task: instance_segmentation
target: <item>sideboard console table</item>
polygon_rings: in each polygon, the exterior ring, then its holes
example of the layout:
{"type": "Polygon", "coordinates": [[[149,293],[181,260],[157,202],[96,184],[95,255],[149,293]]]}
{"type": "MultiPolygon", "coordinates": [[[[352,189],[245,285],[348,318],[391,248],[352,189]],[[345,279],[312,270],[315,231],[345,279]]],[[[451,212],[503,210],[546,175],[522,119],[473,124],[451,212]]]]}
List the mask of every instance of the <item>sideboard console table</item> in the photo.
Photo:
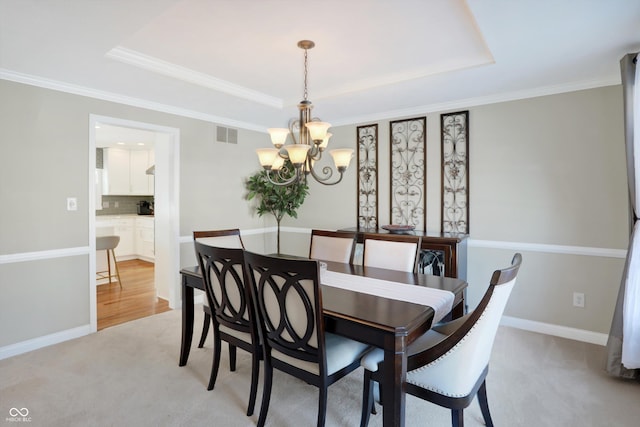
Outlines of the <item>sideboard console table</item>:
{"type": "MultiPolygon", "coordinates": [[[[468,234],[446,233],[436,233],[417,231],[411,231],[406,234],[422,235],[422,250],[420,262],[420,272],[428,273],[461,279],[466,281],[467,277],[467,244],[468,234]]],[[[383,229],[369,229],[352,227],[338,230],[341,231],[357,232],[357,243],[363,243],[363,233],[388,234],[390,233],[383,229]]]]}

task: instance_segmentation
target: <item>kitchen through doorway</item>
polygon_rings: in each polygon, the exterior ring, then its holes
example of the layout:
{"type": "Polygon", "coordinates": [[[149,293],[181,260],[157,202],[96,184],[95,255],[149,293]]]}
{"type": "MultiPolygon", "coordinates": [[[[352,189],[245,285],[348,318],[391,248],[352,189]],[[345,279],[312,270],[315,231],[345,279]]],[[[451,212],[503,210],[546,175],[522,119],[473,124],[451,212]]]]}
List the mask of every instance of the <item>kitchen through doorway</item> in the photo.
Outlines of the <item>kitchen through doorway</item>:
{"type": "Polygon", "coordinates": [[[176,260],[168,259],[167,254],[173,253],[178,242],[169,232],[178,219],[164,213],[157,222],[156,191],[161,190],[160,206],[164,212],[176,196],[173,185],[176,159],[171,159],[177,148],[177,130],[166,132],[154,125],[97,116],[91,116],[92,135],[90,145],[95,151],[95,171],[94,200],[93,233],[95,237],[107,235],[117,236],[119,241],[113,252],[93,250],[92,270],[95,274],[95,284],[91,302],[92,329],[96,330],[170,310],[175,294],[167,280],[158,279],[157,258],[163,259],[164,271],[177,270],[176,260]],[[161,165],[158,169],[163,176],[156,180],[156,161],[161,165]]]}

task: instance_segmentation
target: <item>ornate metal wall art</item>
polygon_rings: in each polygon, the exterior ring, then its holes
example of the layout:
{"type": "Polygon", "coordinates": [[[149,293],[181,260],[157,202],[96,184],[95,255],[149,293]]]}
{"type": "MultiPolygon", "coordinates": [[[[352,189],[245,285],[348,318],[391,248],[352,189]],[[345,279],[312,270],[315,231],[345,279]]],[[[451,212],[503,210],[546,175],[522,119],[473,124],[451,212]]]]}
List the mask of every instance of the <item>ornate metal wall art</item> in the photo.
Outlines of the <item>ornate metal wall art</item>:
{"type": "Polygon", "coordinates": [[[390,210],[391,224],[406,225],[412,225],[418,230],[426,230],[426,199],[425,195],[426,181],[425,169],[426,165],[426,117],[410,119],[390,122],[390,142],[391,146],[390,155],[390,179],[391,193],[390,210]]]}
{"type": "Polygon", "coordinates": [[[469,135],[468,122],[469,111],[464,111],[453,113],[441,114],[442,171],[441,214],[443,232],[462,233],[469,234],[469,178],[468,163],[469,159],[468,150],[469,135]]]}
{"type": "Polygon", "coordinates": [[[362,126],[357,127],[358,148],[357,152],[358,172],[358,193],[357,220],[358,228],[375,229],[378,227],[378,175],[377,171],[378,157],[378,124],[362,126]]]}

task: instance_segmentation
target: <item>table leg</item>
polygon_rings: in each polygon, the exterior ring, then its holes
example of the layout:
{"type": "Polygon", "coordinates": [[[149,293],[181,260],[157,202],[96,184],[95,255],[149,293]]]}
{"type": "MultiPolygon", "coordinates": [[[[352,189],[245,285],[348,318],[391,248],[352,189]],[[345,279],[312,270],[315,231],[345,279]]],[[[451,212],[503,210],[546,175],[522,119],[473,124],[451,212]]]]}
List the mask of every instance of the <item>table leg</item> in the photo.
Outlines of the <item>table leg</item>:
{"type": "Polygon", "coordinates": [[[180,355],[179,366],[185,366],[189,356],[192,340],[193,333],[194,311],[194,292],[193,287],[187,285],[187,279],[183,274],[182,281],[182,335],[180,355]]]}
{"type": "Polygon", "coordinates": [[[396,347],[394,350],[386,349],[384,355],[384,365],[385,369],[383,383],[385,386],[382,392],[383,406],[383,426],[405,427],[405,396],[404,385],[406,378],[407,361],[404,343],[404,337],[397,337],[396,339],[401,342],[396,342],[396,347]]]}

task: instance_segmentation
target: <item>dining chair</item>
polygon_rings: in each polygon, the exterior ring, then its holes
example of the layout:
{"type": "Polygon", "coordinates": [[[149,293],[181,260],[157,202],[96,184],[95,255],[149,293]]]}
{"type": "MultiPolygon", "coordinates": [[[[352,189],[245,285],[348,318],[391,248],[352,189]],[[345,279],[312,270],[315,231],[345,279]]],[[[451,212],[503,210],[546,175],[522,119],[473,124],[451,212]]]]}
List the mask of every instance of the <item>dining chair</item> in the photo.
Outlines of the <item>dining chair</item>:
{"type": "Polygon", "coordinates": [[[252,415],[255,404],[259,371],[259,362],[263,358],[251,295],[247,284],[244,266],[244,250],[237,248],[223,248],[210,246],[196,241],[195,245],[199,266],[203,277],[207,298],[212,309],[212,322],[214,330],[213,361],[209,383],[207,389],[212,390],[215,384],[219,367],[222,341],[227,342],[229,346],[230,362],[230,371],[236,371],[236,348],[240,348],[252,354],[252,366],[250,395],[247,411],[248,416],[252,415]]]}
{"type": "Polygon", "coordinates": [[[415,272],[417,268],[422,239],[421,236],[400,234],[380,234],[364,233],[363,238],[364,245],[363,252],[363,265],[373,267],[403,271],[410,272],[415,272]]]}
{"type": "Polygon", "coordinates": [[[250,281],[252,295],[258,315],[258,323],[261,333],[264,357],[264,381],[262,402],[258,423],[259,427],[264,426],[269,406],[274,368],[293,376],[319,388],[317,424],[319,427],[325,425],[328,387],[359,367],[359,362],[364,353],[370,349],[368,345],[330,333],[325,332],[319,274],[319,261],[313,260],[276,258],[253,253],[245,252],[245,261],[246,271],[250,281]]]}
{"type": "Polygon", "coordinates": [[[109,236],[100,236],[96,237],[96,251],[105,250],[107,259],[107,271],[97,271],[96,274],[99,279],[108,278],[110,285],[114,277],[117,278],[120,287],[122,290],[122,284],[119,272],[117,261],[114,250],[118,245],[120,241],[120,237],[116,235],[111,235],[109,236]],[[115,270],[115,276],[111,270],[111,260],[112,258],[115,270]]]}
{"type": "MultiPolygon", "coordinates": [[[[240,233],[240,229],[224,229],[220,230],[193,231],[193,240],[212,246],[227,248],[237,248],[244,249],[244,245],[240,233]]],[[[204,317],[202,334],[197,348],[201,348],[203,347],[207,337],[212,317],[211,309],[208,304],[207,298],[205,297],[203,304],[204,317]]]]}
{"type": "Polygon", "coordinates": [[[313,259],[343,263],[348,264],[352,263],[355,246],[356,232],[329,231],[325,230],[312,229],[311,234],[309,258],[313,259]]]}
{"type": "MultiPolygon", "coordinates": [[[[409,394],[451,410],[452,422],[453,427],[464,427],[463,410],[468,407],[475,396],[477,396],[485,424],[489,427],[493,426],[488,404],[486,390],[486,379],[491,352],[501,317],[516,280],[522,260],[522,255],[516,252],[509,267],[494,271],[488,288],[476,309],[464,316],[449,322],[438,324],[413,342],[409,347],[405,391],[409,394]]],[[[384,395],[380,396],[381,373],[384,356],[382,349],[375,349],[364,356],[360,363],[365,368],[364,379],[361,427],[367,426],[373,407],[373,399],[384,402],[384,395]]]]}

